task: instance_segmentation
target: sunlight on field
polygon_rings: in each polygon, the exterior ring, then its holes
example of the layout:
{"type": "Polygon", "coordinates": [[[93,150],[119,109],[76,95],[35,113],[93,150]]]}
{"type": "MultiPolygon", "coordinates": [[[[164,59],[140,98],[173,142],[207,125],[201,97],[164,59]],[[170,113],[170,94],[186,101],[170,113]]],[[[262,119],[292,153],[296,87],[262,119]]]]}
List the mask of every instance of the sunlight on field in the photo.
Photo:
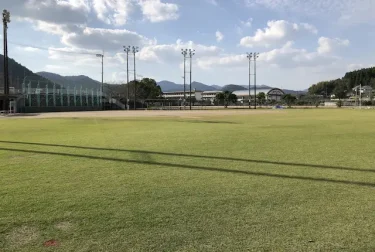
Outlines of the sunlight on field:
{"type": "Polygon", "coordinates": [[[46,118],[48,114],[36,117],[0,119],[0,251],[42,251],[45,244],[54,244],[55,251],[244,251],[248,250],[297,251],[354,251],[372,251],[375,247],[374,234],[375,208],[375,159],[373,155],[375,143],[375,111],[343,110],[310,110],[263,111],[255,112],[229,110],[216,112],[148,112],[123,118],[118,111],[103,119],[102,111],[81,117],[79,113],[62,116],[72,118],[46,118]]]}

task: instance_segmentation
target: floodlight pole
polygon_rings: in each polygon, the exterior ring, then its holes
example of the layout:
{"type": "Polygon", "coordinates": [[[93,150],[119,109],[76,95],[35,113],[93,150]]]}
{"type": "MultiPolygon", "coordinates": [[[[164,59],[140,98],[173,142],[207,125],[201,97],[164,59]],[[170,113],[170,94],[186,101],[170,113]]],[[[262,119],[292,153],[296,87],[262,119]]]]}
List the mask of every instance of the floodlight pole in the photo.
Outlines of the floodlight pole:
{"type": "Polygon", "coordinates": [[[129,52],[131,51],[131,47],[129,46],[124,46],[124,50],[126,53],[127,69],[127,91],[126,102],[127,110],[131,109],[130,108],[129,106],[130,106],[129,102],[130,98],[129,75],[129,52]]]}
{"type": "Polygon", "coordinates": [[[195,50],[189,49],[190,66],[190,95],[189,93],[190,100],[189,102],[190,110],[192,110],[192,96],[191,98],[192,90],[192,58],[194,54],[195,56],[195,50]]]}
{"type": "Polygon", "coordinates": [[[102,74],[101,87],[101,92],[100,99],[102,104],[101,105],[102,108],[100,109],[104,110],[103,96],[104,92],[103,94],[104,77],[104,53],[102,54],[97,54],[96,56],[101,58],[101,65],[102,69],[101,76],[102,74]]]}
{"type": "Polygon", "coordinates": [[[362,109],[362,85],[360,82],[360,91],[359,89],[360,97],[360,109],[362,109]]]}
{"type": "Polygon", "coordinates": [[[249,93],[249,109],[251,109],[251,60],[253,56],[253,53],[247,53],[247,57],[249,61],[249,85],[248,89],[249,93]]]}
{"type": "Polygon", "coordinates": [[[4,56],[4,92],[5,98],[4,103],[4,109],[8,114],[9,110],[9,79],[8,60],[8,54],[7,39],[7,35],[8,23],[10,23],[10,15],[9,11],[5,10],[3,10],[3,36],[4,56]]]}
{"type": "Polygon", "coordinates": [[[254,109],[257,109],[257,96],[256,81],[257,81],[256,76],[256,63],[258,56],[259,58],[259,53],[256,53],[255,51],[254,56],[254,97],[255,95],[254,99],[255,103],[254,109]]]}
{"type": "Polygon", "coordinates": [[[136,110],[136,53],[139,52],[139,48],[137,46],[133,46],[132,49],[133,54],[134,58],[134,110],[136,110]]]}
{"type": "Polygon", "coordinates": [[[184,58],[184,63],[183,61],[184,67],[184,77],[183,75],[184,81],[184,98],[183,102],[184,104],[184,108],[185,110],[186,102],[186,60],[188,52],[188,50],[186,49],[181,49],[182,54],[184,58]]]}

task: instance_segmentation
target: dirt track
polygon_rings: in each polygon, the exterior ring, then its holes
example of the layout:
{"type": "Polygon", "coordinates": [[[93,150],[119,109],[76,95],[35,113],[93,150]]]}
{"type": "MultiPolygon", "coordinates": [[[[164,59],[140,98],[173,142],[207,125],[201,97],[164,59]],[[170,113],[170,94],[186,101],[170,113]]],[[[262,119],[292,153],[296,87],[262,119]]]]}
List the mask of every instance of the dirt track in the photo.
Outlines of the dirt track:
{"type": "Polygon", "coordinates": [[[88,118],[92,117],[103,118],[107,118],[111,117],[115,118],[130,117],[134,118],[139,117],[170,117],[191,118],[195,118],[213,116],[240,115],[267,114],[275,113],[279,113],[282,111],[272,110],[247,110],[243,109],[239,110],[227,109],[229,110],[201,110],[183,111],[177,110],[169,111],[165,110],[143,111],[103,111],[71,112],[47,113],[18,115],[12,116],[8,116],[5,118],[88,118]]]}

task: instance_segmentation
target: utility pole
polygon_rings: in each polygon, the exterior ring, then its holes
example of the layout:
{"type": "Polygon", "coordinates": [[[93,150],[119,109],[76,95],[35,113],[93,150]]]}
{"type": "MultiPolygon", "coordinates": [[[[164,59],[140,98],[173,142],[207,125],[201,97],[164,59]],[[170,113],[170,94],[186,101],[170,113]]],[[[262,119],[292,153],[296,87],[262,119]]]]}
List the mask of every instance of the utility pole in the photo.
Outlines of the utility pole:
{"type": "Polygon", "coordinates": [[[126,53],[127,69],[127,91],[126,102],[127,110],[131,109],[130,108],[129,106],[130,106],[129,102],[130,98],[129,75],[129,52],[131,51],[131,47],[129,46],[124,46],[124,50],[126,53]]]}
{"type": "Polygon", "coordinates": [[[8,62],[8,54],[7,39],[7,35],[8,23],[10,23],[10,14],[7,10],[3,10],[3,35],[4,55],[4,93],[5,97],[4,104],[4,109],[8,114],[9,110],[9,81],[8,62]]]}
{"type": "Polygon", "coordinates": [[[184,77],[183,75],[184,81],[184,97],[183,101],[184,105],[184,109],[185,111],[186,99],[186,59],[188,54],[188,50],[186,49],[181,49],[182,54],[184,58],[184,77]]]}
{"type": "Polygon", "coordinates": [[[251,109],[251,60],[253,56],[253,53],[247,53],[247,57],[249,61],[249,85],[248,89],[249,93],[249,109],[251,109]]]}
{"type": "Polygon", "coordinates": [[[139,52],[139,48],[135,46],[133,46],[132,49],[133,54],[134,58],[134,110],[136,110],[136,53],[139,52]]]}
{"type": "Polygon", "coordinates": [[[192,100],[191,96],[192,92],[192,58],[194,54],[195,56],[195,50],[189,49],[190,65],[190,105],[189,103],[190,107],[190,110],[192,110],[192,100]]]}
{"type": "Polygon", "coordinates": [[[360,95],[360,109],[362,109],[362,85],[360,82],[360,91],[359,89],[360,95]]]}
{"type": "Polygon", "coordinates": [[[256,76],[256,63],[258,56],[259,58],[259,53],[254,52],[256,53],[252,54],[254,55],[254,97],[255,105],[254,109],[257,109],[257,96],[256,81],[257,81],[256,76]]]}
{"type": "Polygon", "coordinates": [[[103,54],[96,54],[96,56],[101,58],[101,63],[102,69],[101,76],[102,74],[101,89],[101,93],[100,95],[101,107],[103,111],[104,109],[103,96],[104,92],[103,94],[104,77],[104,51],[103,54]]]}

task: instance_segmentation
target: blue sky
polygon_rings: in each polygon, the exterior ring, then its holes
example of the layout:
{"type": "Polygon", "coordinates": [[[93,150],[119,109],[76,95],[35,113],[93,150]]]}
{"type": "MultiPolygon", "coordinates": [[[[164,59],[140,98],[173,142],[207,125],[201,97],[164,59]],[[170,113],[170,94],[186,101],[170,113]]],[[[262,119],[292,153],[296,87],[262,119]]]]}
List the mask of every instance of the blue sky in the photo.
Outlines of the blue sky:
{"type": "Polygon", "coordinates": [[[193,80],[209,84],[224,85],[232,83],[244,85],[248,83],[248,63],[245,52],[259,52],[260,56],[258,60],[257,83],[281,88],[304,89],[319,81],[341,77],[349,70],[372,66],[374,59],[375,40],[374,25],[375,2],[371,0],[2,0],[2,6],[11,12],[12,21],[9,25],[9,56],[13,58],[33,71],[47,71],[65,75],[86,75],[97,80],[101,79],[100,59],[94,56],[104,50],[105,58],[105,82],[121,83],[126,80],[124,45],[135,45],[140,47],[140,52],[136,55],[138,78],[149,77],[158,80],[168,80],[181,83],[183,74],[181,48],[191,48],[197,50],[193,62],[193,80]]]}

